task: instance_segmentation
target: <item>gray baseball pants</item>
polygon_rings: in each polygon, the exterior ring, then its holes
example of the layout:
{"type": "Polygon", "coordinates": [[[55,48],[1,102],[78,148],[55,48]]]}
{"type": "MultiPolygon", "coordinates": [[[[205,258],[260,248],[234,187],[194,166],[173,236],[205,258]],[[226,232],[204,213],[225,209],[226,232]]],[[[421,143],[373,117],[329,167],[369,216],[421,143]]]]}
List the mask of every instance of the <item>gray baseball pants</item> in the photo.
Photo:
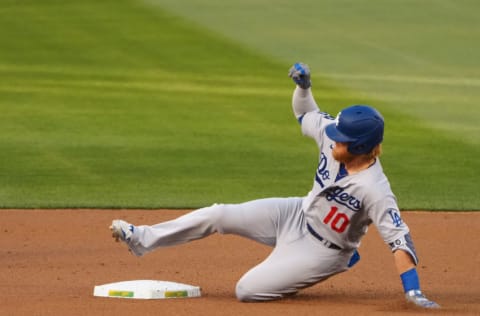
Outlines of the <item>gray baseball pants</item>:
{"type": "Polygon", "coordinates": [[[247,272],[238,282],[236,288],[237,298],[242,301],[263,301],[279,299],[296,293],[300,289],[313,285],[324,280],[333,275],[347,270],[354,250],[338,250],[327,248],[307,230],[304,215],[301,209],[302,198],[267,198],[239,204],[217,204],[196,210],[170,221],[164,222],[151,226],[136,226],[132,237],[128,244],[133,253],[139,256],[160,247],[166,247],[185,243],[194,240],[206,237],[214,233],[239,235],[273,247],[273,250],[265,260],[247,272]]]}

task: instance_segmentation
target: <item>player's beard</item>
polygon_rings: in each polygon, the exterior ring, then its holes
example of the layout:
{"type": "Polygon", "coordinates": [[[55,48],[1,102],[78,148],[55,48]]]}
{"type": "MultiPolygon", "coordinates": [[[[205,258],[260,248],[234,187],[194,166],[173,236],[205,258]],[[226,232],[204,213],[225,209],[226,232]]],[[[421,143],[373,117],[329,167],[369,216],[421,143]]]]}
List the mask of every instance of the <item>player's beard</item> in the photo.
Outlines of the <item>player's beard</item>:
{"type": "Polygon", "coordinates": [[[348,144],[344,143],[338,143],[333,147],[332,154],[333,158],[339,162],[345,164],[349,164],[355,159],[359,159],[360,162],[364,161],[370,164],[374,159],[381,155],[382,151],[382,148],[381,144],[375,146],[372,151],[366,154],[358,155],[351,154],[348,150],[348,144]]]}
{"type": "Polygon", "coordinates": [[[335,160],[341,163],[347,164],[351,162],[356,156],[356,155],[351,154],[348,150],[346,145],[340,145],[337,143],[334,147],[332,151],[332,155],[335,160]]]}

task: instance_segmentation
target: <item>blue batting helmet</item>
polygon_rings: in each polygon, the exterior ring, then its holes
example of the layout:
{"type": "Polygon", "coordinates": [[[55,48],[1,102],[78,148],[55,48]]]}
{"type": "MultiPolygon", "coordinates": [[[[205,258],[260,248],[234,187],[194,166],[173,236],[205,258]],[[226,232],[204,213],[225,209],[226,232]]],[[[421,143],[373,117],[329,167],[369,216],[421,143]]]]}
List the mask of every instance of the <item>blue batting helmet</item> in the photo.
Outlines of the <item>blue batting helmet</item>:
{"type": "Polygon", "coordinates": [[[366,105],[353,105],[341,111],[336,118],[336,122],[331,124],[326,127],[326,132],[327,136],[336,142],[348,143],[348,151],[353,154],[365,154],[370,152],[374,147],[382,142],[384,130],[384,120],[381,114],[375,109],[366,105]]]}

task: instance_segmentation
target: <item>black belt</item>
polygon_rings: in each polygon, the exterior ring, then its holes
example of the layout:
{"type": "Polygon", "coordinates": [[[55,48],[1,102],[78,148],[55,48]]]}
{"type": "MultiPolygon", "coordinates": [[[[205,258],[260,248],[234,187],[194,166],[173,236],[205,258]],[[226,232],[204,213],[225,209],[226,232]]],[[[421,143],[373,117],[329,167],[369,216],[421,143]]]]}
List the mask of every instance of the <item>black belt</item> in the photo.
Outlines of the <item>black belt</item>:
{"type": "Polygon", "coordinates": [[[307,223],[307,227],[310,233],[319,240],[328,248],[337,250],[341,250],[342,248],[335,244],[327,240],[321,236],[307,223]]]}

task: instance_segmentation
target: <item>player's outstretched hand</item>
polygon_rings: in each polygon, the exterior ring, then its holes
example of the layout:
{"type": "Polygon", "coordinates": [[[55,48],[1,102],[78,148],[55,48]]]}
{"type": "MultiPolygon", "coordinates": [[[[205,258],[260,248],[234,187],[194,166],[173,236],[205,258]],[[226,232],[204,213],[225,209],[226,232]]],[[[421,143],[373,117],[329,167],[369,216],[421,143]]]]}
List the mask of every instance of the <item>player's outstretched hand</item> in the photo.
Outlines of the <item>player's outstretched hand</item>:
{"type": "Polygon", "coordinates": [[[425,308],[440,308],[440,305],[426,298],[423,293],[419,290],[410,290],[412,291],[408,291],[405,295],[407,300],[408,301],[420,307],[425,308]]]}
{"type": "Polygon", "coordinates": [[[289,77],[291,77],[294,82],[299,86],[304,89],[309,89],[307,88],[311,87],[310,72],[309,66],[303,63],[299,62],[297,63],[296,63],[290,68],[289,73],[289,77]]]}

